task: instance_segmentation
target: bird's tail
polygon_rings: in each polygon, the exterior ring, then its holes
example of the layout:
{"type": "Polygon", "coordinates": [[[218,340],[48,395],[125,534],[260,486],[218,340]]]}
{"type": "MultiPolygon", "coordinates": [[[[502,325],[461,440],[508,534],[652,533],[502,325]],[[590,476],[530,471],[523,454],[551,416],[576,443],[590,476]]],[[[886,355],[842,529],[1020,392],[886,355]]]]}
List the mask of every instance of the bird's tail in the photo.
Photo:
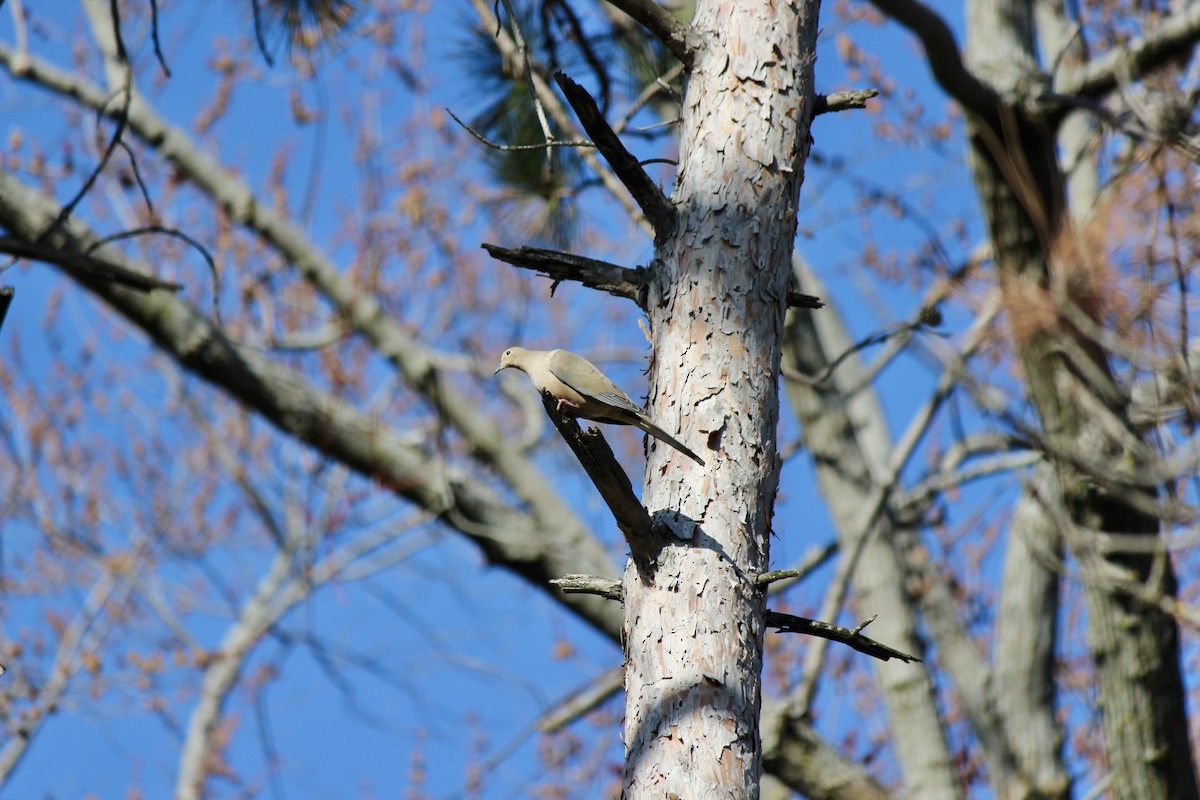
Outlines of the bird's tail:
{"type": "Polygon", "coordinates": [[[648,419],[638,416],[631,420],[634,425],[647,433],[681,452],[702,466],[706,466],[704,460],[684,445],[648,419]]]}

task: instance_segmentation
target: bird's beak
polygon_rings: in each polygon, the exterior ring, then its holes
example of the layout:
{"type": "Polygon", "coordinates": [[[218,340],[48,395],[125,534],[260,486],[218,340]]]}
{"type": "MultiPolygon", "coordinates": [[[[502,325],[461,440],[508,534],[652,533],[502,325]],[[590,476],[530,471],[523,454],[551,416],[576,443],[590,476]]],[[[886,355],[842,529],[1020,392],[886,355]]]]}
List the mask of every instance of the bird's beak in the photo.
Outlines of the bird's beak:
{"type": "Polygon", "coordinates": [[[496,369],[493,374],[495,375],[499,373],[499,372],[507,366],[503,363],[501,363],[496,369]]]}

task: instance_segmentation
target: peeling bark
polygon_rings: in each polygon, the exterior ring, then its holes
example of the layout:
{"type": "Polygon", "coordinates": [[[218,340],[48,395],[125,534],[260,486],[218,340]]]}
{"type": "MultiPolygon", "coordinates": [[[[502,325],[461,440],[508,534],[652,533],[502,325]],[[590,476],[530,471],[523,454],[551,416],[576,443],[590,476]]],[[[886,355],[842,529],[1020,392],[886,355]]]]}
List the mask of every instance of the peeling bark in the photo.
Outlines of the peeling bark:
{"type": "Polygon", "coordinates": [[[650,399],[657,421],[702,454],[710,464],[704,471],[657,445],[649,455],[643,499],[665,538],[652,571],[626,566],[626,797],[757,797],[761,764],[759,721],[764,598],[754,579],[768,567],[768,536],[779,469],[776,450],[777,378],[799,189],[808,148],[808,126],[814,108],[813,67],[818,4],[714,1],[698,3],[693,32],[698,43],[683,102],[678,180],[671,200],[676,209],[676,228],[659,239],[647,300],[653,347],[650,399]]]}

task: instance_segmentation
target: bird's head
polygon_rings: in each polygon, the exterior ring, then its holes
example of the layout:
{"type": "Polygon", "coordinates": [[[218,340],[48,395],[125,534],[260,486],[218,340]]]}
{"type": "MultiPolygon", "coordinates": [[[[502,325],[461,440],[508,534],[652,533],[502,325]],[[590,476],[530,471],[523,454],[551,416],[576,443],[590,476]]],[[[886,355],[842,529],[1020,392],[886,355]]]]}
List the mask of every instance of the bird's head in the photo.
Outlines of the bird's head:
{"type": "Polygon", "coordinates": [[[514,346],[505,350],[501,357],[499,364],[494,374],[506,368],[511,367],[524,370],[524,364],[523,359],[524,355],[527,351],[523,348],[514,346]]]}

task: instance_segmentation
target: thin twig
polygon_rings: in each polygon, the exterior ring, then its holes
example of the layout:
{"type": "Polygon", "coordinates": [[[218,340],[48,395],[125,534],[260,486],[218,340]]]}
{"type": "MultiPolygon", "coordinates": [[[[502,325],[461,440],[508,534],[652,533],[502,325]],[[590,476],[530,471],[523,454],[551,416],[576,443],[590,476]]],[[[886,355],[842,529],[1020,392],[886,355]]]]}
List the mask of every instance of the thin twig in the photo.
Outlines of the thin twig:
{"type": "Polygon", "coordinates": [[[464,129],[484,145],[490,148],[501,151],[524,151],[558,147],[595,148],[595,143],[585,140],[564,141],[556,140],[536,144],[520,145],[506,145],[492,141],[457,116],[447,107],[446,112],[464,129]]]}
{"type": "MultiPolygon", "coordinates": [[[[530,94],[534,104],[536,114],[546,143],[552,143],[554,139],[545,111],[538,97],[537,91],[533,81],[533,72],[529,57],[528,48],[520,28],[520,26],[510,0],[501,0],[504,7],[509,17],[512,34],[516,44],[518,57],[522,65],[525,79],[529,87],[530,94]]],[[[552,151],[548,149],[546,153],[547,168],[552,174],[554,170],[552,151]]]]}
{"type": "MultiPolygon", "coordinates": [[[[171,227],[158,225],[153,225],[119,232],[100,239],[85,251],[89,256],[99,247],[110,242],[155,233],[161,234],[180,239],[199,252],[207,264],[211,275],[214,315],[216,319],[220,324],[219,300],[221,291],[220,274],[214,258],[202,244],[189,235],[177,229],[171,227]]],[[[178,288],[179,284],[170,284],[178,288]]]]}
{"type": "Polygon", "coordinates": [[[851,356],[868,347],[885,342],[895,337],[928,330],[930,326],[926,321],[927,311],[923,309],[920,313],[921,318],[915,321],[905,322],[873,333],[862,339],[840,354],[815,376],[806,375],[788,367],[783,368],[785,376],[810,386],[817,386],[827,381],[835,371],[851,356]]]}
{"type": "Polygon", "coordinates": [[[274,67],[274,60],[268,49],[265,34],[265,27],[263,23],[262,12],[260,5],[260,0],[251,0],[252,12],[253,13],[255,37],[260,52],[268,66],[274,67]]]}
{"type": "Polygon", "coordinates": [[[135,181],[141,192],[143,200],[147,207],[148,214],[152,217],[156,216],[155,210],[153,204],[149,191],[142,177],[139,169],[134,151],[129,145],[122,141],[119,145],[126,153],[129,159],[131,168],[135,181]]]}
{"type": "Polygon", "coordinates": [[[678,63],[665,73],[646,86],[633,101],[620,120],[612,126],[615,133],[620,134],[636,114],[652,99],[660,93],[672,91],[669,85],[669,81],[674,80],[683,72],[683,63],[678,63]]]}
{"type": "Polygon", "coordinates": [[[166,63],[162,52],[159,35],[158,12],[157,0],[150,0],[151,15],[152,27],[151,32],[154,52],[160,66],[167,77],[171,77],[171,73],[166,63]]]}
{"type": "MultiPolygon", "coordinates": [[[[117,127],[99,162],[72,199],[62,207],[56,219],[36,238],[37,243],[43,241],[69,219],[75,208],[84,198],[98,179],[110,160],[113,153],[120,142],[128,122],[128,114],[132,99],[132,72],[127,62],[123,61],[126,71],[126,83],[123,90],[124,102],[121,113],[116,117],[117,127]]],[[[97,124],[105,112],[97,109],[97,124]]],[[[118,51],[123,54],[124,50],[123,45],[118,38],[118,51]]]]}
{"type": "Polygon", "coordinates": [[[5,318],[14,296],[14,288],[10,286],[2,286],[0,289],[0,328],[2,328],[5,318]]]}

